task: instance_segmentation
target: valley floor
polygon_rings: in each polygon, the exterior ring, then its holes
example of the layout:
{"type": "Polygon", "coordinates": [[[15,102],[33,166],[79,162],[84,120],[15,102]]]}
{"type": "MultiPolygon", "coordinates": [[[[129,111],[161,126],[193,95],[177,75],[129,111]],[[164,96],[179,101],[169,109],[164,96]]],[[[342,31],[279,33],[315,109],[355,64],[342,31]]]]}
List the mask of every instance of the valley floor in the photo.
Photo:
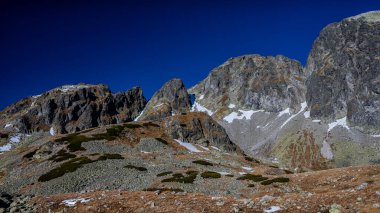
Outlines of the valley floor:
{"type": "Polygon", "coordinates": [[[152,192],[146,192],[138,191],[132,192],[116,190],[54,195],[46,197],[42,196],[33,197],[30,201],[36,203],[35,207],[38,212],[380,212],[380,165],[372,165],[368,166],[351,167],[287,175],[290,179],[290,183],[273,184],[269,187],[264,187],[251,190],[257,190],[252,197],[244,197],[236,198],[226,196],[218,197],[195,193],[158,191],[152,192]]]}

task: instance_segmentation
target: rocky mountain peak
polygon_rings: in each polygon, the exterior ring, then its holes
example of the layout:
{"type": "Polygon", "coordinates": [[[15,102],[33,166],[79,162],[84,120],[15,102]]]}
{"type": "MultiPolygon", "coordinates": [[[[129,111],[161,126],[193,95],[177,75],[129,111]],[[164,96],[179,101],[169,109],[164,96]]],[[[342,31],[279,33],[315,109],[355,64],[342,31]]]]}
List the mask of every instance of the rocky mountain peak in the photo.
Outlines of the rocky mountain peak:
{"type": "Polygon", "coordinates": [[[146,107],[141,115],[137,120],[157,120],[166,117],[190,111],[191,104],[189,95],[181,79],[172,79],[165,83],[153,96],[149,101],[146,107]]]}
{"type": "Polygon", "coordinates": [[[206,79],[202,81],[188,91],[194,94],[198,97],[196,101],[212,111],[216,111],[225,108],[230,104],[232,104],[240,108],[247,109],[261,109],[271,112],[278,112],[290,107],[294,110],[299,108],[300,104],[304,100],[306,76],[299,62],[280,55],[274,57],[270,56],[250,55],[243,55],[229,60],[212,70],[206,79]]]}
{"type": "Polygon", "coordinates": [[[328,121],[333,121],[337,119],[346,118],[349,124],[353,126],[357,126],[360,130],[378,132],[380,123],[380,89],[379,85],[380,81],[380,45],[378,37],[380,33],[379,15],[380,11],[373,11],[349,18],[337,23],[330,24],[322,30],[319,36],[315,41],[309,55],[306,69],[311,75],[307,84],[307,101],[310,108],[310,114],[312,118],[328,121]]]}
{"type": "Polygon", "coordinates": [[[130,121],[139,115],[146,103],[141,88],[135,87],[125,92],[113,94],[109,88],[103,84],[96,85],[84,84],[66,85],[53,89],[42,94],[25,98],[10,106],[0,112],[0,122],[1,126],[9,130],[25,133],[37,131],[48,131],[52,134],[61,133],[74,132],[89,128],[115,123],[130,121]]]}

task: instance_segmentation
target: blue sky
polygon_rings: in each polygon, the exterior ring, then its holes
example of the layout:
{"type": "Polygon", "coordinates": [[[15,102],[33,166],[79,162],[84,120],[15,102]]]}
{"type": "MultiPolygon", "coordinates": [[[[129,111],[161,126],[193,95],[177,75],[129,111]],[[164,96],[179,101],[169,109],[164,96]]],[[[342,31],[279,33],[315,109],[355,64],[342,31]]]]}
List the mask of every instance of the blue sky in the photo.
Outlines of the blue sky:
{"type": "Polygon", "coordinates": [[[126,1],[94,1],[75,0],[36,1],[2,0],[0,7],[0,110],[25,96],[35,95],[64,84],[88,83],[93,84],[103,83],[109,85],[113,92],[123,91],[135,86],[141,86],[147,99],[168,80],[172,78],[182,78],[186,86],[190,87],[205,78],[212,69],[231,57],[247,54],[275,55],[281,54],[305,63],[312,44],[322,28],[328,24],[359,13],[380,9],[380,1],[371,0],[319,1],[314,0],[302,1],[238,1],[187,0],[167,1],[152,0],[126,1]]]}

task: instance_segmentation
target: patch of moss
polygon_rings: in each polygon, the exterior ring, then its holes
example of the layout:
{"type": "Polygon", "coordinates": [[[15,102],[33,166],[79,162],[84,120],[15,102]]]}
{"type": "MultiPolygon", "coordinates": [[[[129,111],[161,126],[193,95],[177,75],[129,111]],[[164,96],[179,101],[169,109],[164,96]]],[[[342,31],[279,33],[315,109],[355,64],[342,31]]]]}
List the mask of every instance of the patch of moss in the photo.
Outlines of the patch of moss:
{"type": "Polygon", "coordinates": [[[187,176],[182,175],[184,174],[178,173],[173,174],[171,178],[168,178],[161,181],[163,182],[173,182],[184,183],[188,184],[189,183],[193,183],[196,178],[198,174],[198,172],[196,171],[190,171],[186,172],[186,174],[187,176]]]}
{"type": "Polygon", "coordinates": [[[119,154],[104,154],[97,159],[97,160],[101,160],[114,159],[124,159],[124,157],[123,157],[119,154]]]}
{"type": "Polygon", "coordinates": [[[152,122],[147,122],[149,123],[143,123],[143,126],[148,127],[150,126],[155,127],[159,127],[161,126],[152,122]]]}
{"type": "Polygon", "coordinates": [[[67,152],[66,150],[62,149],[61,150],[56,153],[56,154],[49,158],[49,160],[53,160],[55,162],[59,162],[64,161],[69,159],[77,157],[76,156],[76,155],[68,153],[67,152]]]}
{"type": "Polygon", "coordinates": [[[266,180],[260,183],[263,185],[269,185],[275,182],[282,183],[284,183],[289,182],[289,178],[283,177],[277,177],[279,178],[269,179],[271,180],[266,180]]]}
{"type": "Polygon", "coordinates": [[[178,192],[184,192],[184,190],[177,188],[146,188],[148,189],[144,189],[144,191],[163,191],[178,192]]]}
{"type": "Polygon", "coordinates": [[[255,182],[259,182],[264,181],[269,179],[266,177],[264,177],[261,175],[245,174],[237,178],[237,180],[250,180],[255,182]]]}
{"type": "Polygon", "coordinates": [[[171,171],[166,171],[168,172],[164,172],[157,174],[157,177],[160,177],[168,175],[174,173],[171,171]]]}
{"type": "Polygon", "coordinates": [[[217,173],[218,172],[207,171],[205,173],[204,171],[201,175],[202,178],[221,178],[221,174],[217,173]]]}
{"type": "Polygon", "coordinates": [[[23,158],[31,159],[36,153],[38,151],[36,150],[33,151],[28,153],[23,156],[23,158]]]}
{"type": "Polygon", "coordinates": [[[193,163],[207,166],[213,166],[213,164],[207,161],[201,160],[197,160],[193,161],[193,163]]]}
{"type": "Polygon", "coordinates": [[[139,128],[144,127],[138,124],[130,123],[128,123],[123,125],[124,127],[133,129],[134,128],[139,128]]]}
{"type": "Polygon", "coordinates": [[[140,171],[146,171],[148,170],[144,167],[140,167],[131,165],[126,165],[128,166],[124,166],[124,168],[133,169],[140,171]]]}
{"type": "Polygon", "coordinates": [[[71,160],[67,162],[62,164],[58,167],[39,177],[38,181],[41,182],[45,182],[62,176],[66,174],[67,173],[73,172],[82,167],[82,165],[94,162],[86,157],[80,157],[71,160]]]}
{"type": "Polygon", "coordinates": [[[161,138],[154,138],[159,141],[165,145],[168,145],[168,142],[165,140],[161,138]]]}

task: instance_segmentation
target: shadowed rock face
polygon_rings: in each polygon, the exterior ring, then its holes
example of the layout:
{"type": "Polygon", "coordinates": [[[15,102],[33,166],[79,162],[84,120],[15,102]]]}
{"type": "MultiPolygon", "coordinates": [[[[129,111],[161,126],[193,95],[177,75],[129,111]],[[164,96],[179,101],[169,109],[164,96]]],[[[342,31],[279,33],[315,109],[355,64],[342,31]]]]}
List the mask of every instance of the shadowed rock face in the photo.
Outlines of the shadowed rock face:
{"type": "Polygon", "coordinates": [[[35,131],[51,131],[52,134],[61,133],[74,132],[93,127],[116,123],[131,121],[140,114],[146,103],[146,101],[139,87],[135,87],[125,92],[112,94],[108,87],[104,85],[86,85],[82,84],[78,85],[63,86],[49,91],[41,95],[26,98],[14,104],[0,112],[1,124],[3,128],[7,124],[11,128],[17,131],[25,133],[35,131]]]}
{"type": "Polygon", "coordinates": [[[173,116],[163,119],[163,124],[168,135],[173,138],[182,140],[187,142],[199,144],[205,146],[209,146],[209,145],[218,147],[223,150],[228,151],[241,151],[233,142],[231,142],[226,132],[222,126],[221,126],[209,116],[206,113],[200,112],[185,113],[187,114],[173,116]]]}
{"type": "Polygon", "coordinates": [[[283,56],[270,57],[265,57],[257,55],[246,55],[230,59],[220,66],[216,68],[209,74],[207,78],[192,88],[188,92],[196,94],[197,97],[204,97],[204,99],[196,100],[206,107],[214,111],[226,106],[231,103],[236,105],[241,108],[250,109],[261,109],[271,112],[277,112],[285,109],[289,107],[294,110],[299,108],[300,103],[303,102],[305,95],[305,88],[304,83],[306,79],[301,64],[296,61],[283,56]]]}
{"type": "Polygon", "coordinates": [[[184,113],[190,111],[191,105],[190,99],[186,89],[181,79],[172,79],[164,84],[161,89],[157,91],[149,101],[146,107],[141,115],[137,120],[156,120],[167,117],[171,116],[174,114],[179,114],[184,113]]]}
{"type": "Polygon", "coordinates": [[[314,43],[308,59],[306,71],[311,74],[307,84],[307,101],[310,108],[310,113],[311,117],[329,121],[347,116],[347,119],[352,126],[358,126],[363,130],[379,130],[380,122],[380,44],[379,36],[380,34],[380,12],[371,12],[345,19],[338,23],[331,24],[324,28],[314,43]]]}

